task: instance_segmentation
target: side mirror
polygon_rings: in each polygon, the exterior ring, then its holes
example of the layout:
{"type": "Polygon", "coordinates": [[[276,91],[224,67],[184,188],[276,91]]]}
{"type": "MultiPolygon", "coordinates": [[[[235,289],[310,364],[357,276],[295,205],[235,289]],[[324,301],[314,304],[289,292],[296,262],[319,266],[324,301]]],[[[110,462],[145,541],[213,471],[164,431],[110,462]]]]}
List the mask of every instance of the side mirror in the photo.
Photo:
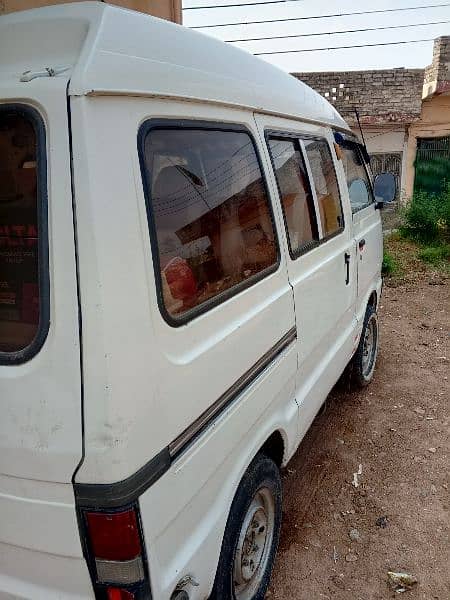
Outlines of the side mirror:
{"type": "Polygon", "coordinates": [[[383,204],[393,202],[396,196],[396,188],[397,188],[395,176],[389,172],[381,173],[376,176],[374,180],[374,192],[376,204],[380,209],[383,204]]]}

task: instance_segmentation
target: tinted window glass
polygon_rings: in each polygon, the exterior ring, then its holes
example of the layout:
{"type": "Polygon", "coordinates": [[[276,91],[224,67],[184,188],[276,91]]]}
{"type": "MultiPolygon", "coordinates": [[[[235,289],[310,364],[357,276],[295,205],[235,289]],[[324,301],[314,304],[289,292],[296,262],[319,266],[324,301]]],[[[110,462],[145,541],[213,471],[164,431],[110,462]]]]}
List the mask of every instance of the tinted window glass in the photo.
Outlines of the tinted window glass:
{"type": "Polygon", "coordinates": [[[22,350],[29,346],[37,335],[40,317],[40,296],[38,270],[39,262],[38,240],[39,236],[38,219],[38,174],[37,139],[34,127],[30,120],[14,111],[0,110],[0,351],[10,353],[22,350]]]}
{"type": "Polygon", "coordinates": [[[324,237],[334,234],[342,228],[344,224],[337,180],[332,157],[329,146],[326,140],[306,139],[304,141],[311,169],[319,207],[324,237]]]}
{"type": "Polygon", "coordinates": [[[354,213],[370,205],[373,201],[370,182],[360,153],[357,146],[352,144],[346,144],[346,147],[342,148],[342,159],[346,175],[352,212],[354,213]]]}
{"type": "Polygon", "coordinates": [[[318,239],[318,235],[313,200],[308,180],[306,169],[297,140],[282,138],[271,137],[269,141],[270,150],[276,173],[288,234],[291,253],[295,253],[303,247],[318,239]]]}
{"type": "Polygon", "coordinates": [[[274,265],[278,259],[270,208],[259,164],[251,138],[246,132],[182,129],[153,129],[147,133],[144,144],[145,176],[147,180],[157,245],[157,266],[165,308],[171,317],[177,317],[230,289],[243,283],[274,265]]]}

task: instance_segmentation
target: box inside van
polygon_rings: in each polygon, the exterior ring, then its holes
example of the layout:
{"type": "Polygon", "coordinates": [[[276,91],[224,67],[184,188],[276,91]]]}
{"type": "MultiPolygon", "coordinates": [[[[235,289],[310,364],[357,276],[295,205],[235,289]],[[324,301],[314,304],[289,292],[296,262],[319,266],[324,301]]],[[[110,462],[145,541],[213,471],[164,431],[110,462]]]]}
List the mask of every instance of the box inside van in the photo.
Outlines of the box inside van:
{"type": "Polygon", "coordinates": [[[378,347],[377,309],[381,291],[381,192],[374,193],[366,153],[346,123],[324,98],[283,72],[241,50],[176,25],[102,3],[84,2],[20,12],[0,18],[0,596],[25,598],[182,599],[257,600],[265,595],[278,542],[281,518],[281,468],[287,464],[332,387],[348,366],[355,384],[367,385],[373,377],[378,347]]]}

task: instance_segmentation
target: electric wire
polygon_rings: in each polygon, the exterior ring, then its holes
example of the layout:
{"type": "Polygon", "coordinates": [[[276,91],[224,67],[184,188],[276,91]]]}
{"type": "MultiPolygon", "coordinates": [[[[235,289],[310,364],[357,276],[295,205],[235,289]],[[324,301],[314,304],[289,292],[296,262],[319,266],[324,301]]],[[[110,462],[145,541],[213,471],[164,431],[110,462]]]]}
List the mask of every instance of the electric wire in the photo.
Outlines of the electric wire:
{"type": "Polygon", "coordinates": [[[313,48],[303,49],[283,50],[275,51],[257,52],[253,53],[255,56],[294,53],[313,52],[335,50],[347,49],[354,48],[360,48],[382,46],[386,46],[406,44],[420,43],[425,42],[434,41],[434,38],[424,38],[426,39],[400,41],[369,44],[351,45],[332,47],[313,48]]]}
{"type": "Polygon", "coordinates": [[[230,43],[257,41],[305,37],[310,37],[343,34],[365,32],[408,28],[410,27],[431,26],[450,23],[450,20],[444,20],[442,21],[438,21],[423,23],[419,23],[404,25],[395,25],[369,28],[353,29],[338,31],[319,32],[274,36],[268,36],[251,38],[233,39],[226,39],[222,41],[230,43]]]}
{"type": "Polygon", "coordinates": [[[343,13],[339,13],[323,15],[314,15],[298,17],[293,17],[277,19],[270,19],[254,21],[249,21],[226,23],[199,25],[195,26],[190,26],[191,29],[199,29],[225,27],[231,26],[246,25],[271,23],[291,21],[334,18],[339,17],[359,15],[375,14],[411,11],[433,8],[450,6],[450,2],[443,4],[435,4],[412,7],[406,7],[386,9],[381,9],[343,13]]]}

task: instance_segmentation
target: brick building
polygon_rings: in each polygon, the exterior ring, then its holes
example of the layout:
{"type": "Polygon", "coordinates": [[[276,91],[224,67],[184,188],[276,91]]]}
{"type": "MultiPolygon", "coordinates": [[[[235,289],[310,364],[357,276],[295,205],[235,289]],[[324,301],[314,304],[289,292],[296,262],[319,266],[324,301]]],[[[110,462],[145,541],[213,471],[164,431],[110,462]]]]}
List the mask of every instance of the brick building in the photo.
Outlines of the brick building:
{"type": "MultiPolygon", "coordinates": [[[[107,0],[110,4],[114,4],[126,8],[131,9],[181,24],[182,22],[182,15],[181,0],[107,0]]],[[[82,0],[0,0],[0,15],[12,12],[45,6],[77,1],[84,1],[82,0]]]]}
{"type": "MultiPolygon", "coordinates": [[[[335,72],[292,73],[331,101],[358,134],[355,109],[359,114],[369,152],[372,157],[372,168],[375,173],[388,170],[397,174],[399,195],[406,198],[411,196],[414,183],[416,159],[420,160],[420,149],[423,145],[422,139],[440,140],[437,146],[441,146],[446,154],[447,137],[450,133],[450,37],[442,37],[435,40],[432,64],[425,69],[410,69],[400,68],[380,70],[335,72]]],[[[450,148],[449,144],[449,169],[450,173],[450,148]]]]}

